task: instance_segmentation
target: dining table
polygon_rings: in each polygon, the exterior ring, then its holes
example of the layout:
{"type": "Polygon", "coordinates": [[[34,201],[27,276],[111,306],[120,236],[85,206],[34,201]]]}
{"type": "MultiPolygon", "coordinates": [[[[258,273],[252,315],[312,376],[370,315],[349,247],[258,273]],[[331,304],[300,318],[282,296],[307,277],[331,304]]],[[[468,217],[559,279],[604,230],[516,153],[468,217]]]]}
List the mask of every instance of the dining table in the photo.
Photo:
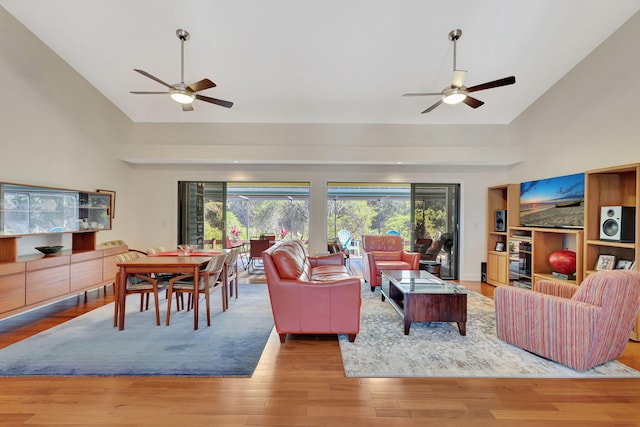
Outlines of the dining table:
{"type": "MultiPolygon", "coordinates": [[[[199,283],[199,273],[201,269],[205,267],[215,253],[211,252],[204,256],[181,256],[157,254],[153,256],[142,257],[132,260],[118,263],[119,272],[118,277],[118,292],[116,304],[118,304],[118,324],[119,330],[124,330],[125,323],[126,290],[127,276],[137,274],[157,274],[162,273],[185,274],[193,274],[194,283],[199,283]]],[[[193,298],[194,324],[194,330],[198,330],[198,298],[193,298]]]]}

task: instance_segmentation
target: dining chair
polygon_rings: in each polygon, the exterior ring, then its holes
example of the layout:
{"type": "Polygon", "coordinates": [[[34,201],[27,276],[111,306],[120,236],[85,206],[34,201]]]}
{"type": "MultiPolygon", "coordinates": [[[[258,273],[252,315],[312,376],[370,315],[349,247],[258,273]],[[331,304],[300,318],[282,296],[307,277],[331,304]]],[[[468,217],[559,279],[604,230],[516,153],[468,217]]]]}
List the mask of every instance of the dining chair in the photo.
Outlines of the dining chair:
{"type": "MultiPolygon", "coordinates": [[[[177,275],[170,273],[156,273],[150,277],[158,278],[164,282],[166,282],[177,275]]],[[[168,251],[166,247],[162,246],[155,246],[157,247],[147,248],[147,255],[153,255],[164,252],[168,251]]],[[[176,292],[176,304],[178,312],[184,308],[184,298],[182,293],[176,292]]],[[[168,296],[168,291],[165,295],[168,296]]]]}
{"type": "Polygon", "coordinates": [[[163,246],[155,246],[157,247],[148,248],[147,250],[147,254],[155,254],[163,252],[167,252],[167,249],[163,246]]]}
{"type": "Polygon", "coordinates": [[[199,274],[199,284],[195,286],[193,274],[180,275],[171,279],[168,286],[167,304],[166,325],[170,326],[171,302],[173,292],[189,293],[189,300],[187,304],[187,310],[191,309],[193,303],[193,299],[198,298],[200,294],[204,294],[206,303],[207,326],[211,326],[210,305],[210,293],[214,290],[220,288],[222,295],[222,309],[226,312],[226,302],[227,296],[224,281],[219,280],[224,268],[224,264],[226,259],[227,254],[218,254],[213,256],[205,268],[199,274]]]}
{"type": "MultiPolygon", "coordinates": [[[[153,294],[154,298],[156,319],[156,325],[160,325],[159,303],[158,296],[158,290],[167,286],[167,282],[145,275],[136,274],[127,277],[125,295],[134,294],[140,294],[140,311],[148,310],[149,306],[149,295],[153,294]],[[144,300],[146,294],[146,306],[144,300]]],[[[141,257],[140,252],[131,251],[126,253],[116,255],[116,261],[119,263],[135,260],[141,257]]],[[[116,300],[114,311],[114,327],[118,326],[117,321],[120,307],[116,300]]],[[[118,296],[119,292],[118,284],[119,282],[119,271],[116,275],[116,280],[114,284],[114,295],[118,296]]]]}
{"type": "Polygon", "coordinates": [[[235,296],[236,300],[238,297],[238,271],[237,264],[240,248],[236,247],[229,250],[226,255],[225,266],[225,274],[224,281],[226,288],[226,308],[228,308],[228,300],[229,296],[235,296]]]}

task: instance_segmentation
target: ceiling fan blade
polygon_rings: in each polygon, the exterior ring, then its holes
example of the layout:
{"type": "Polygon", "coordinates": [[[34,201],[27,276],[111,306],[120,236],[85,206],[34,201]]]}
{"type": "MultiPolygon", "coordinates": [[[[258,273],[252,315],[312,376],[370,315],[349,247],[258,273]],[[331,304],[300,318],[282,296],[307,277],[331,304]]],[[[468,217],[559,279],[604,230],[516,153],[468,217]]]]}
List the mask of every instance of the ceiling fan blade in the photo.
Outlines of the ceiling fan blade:
{"type": "Polygon", "coordinates": [[[182,110],[185,111],[193,111],[194,109],[192,104],[181,104],[182,106],[182,110]]]}
{"type": "Polygon", "coordinates": [[[459,88],[463,86],[466,78],[467,72],[468,71],[460,70],[454,70],[451,86],[454,87],[459,88]]]}
{"type": "Polygon", "coordinates": [[[200,95],[196,95],[196,99],[207,102],[222,106],[227,108],[231,108],[233,106],[233,102],[218,99],[204,96],[200,95]]]}
{"type": "Polygon", "coordinates": [[[165,91],[164,92],[150,91],[130,91],[130,93],[135,94],[163,94],[165,95],[169,93],[165,91]]]}
{"type": "Polygon", "coordinates": [[[171,89],[174,89],[174,86],[170,85],[169,84],[150,74],[143,70],[137,69],[135,69],[133,70],[159,83],[171,89]]]}
{"type": "Polygon", "coordinates": [[[466,104],[475,109],[483,105],[485,103],[484,102],[472,97],[468,96],[466,96],[464,100],[462,102],[466,104]]]}
{"type": "Polygon", "coordinates": [[[508,77],[493,81],[470,87],[467,90],[467,92],[473,92],[488,89],[494,88],[502,86],[514,84],[516,81],[514,76],[508,77]]]}
{"type": "Polygon", "coordinates": [[[188,90],[192,92],[196,92],[211,88],[216,87],[216,84],[210,80],[205,78],[188,86],[187,89],[188,90]]]}
{"type": "Polygon", "coordinates": [[[443,103],[442,99],[441,99],[434,104],[422,112],[422,114],[427,113],[433,110],[441,104],[443,103]]]}
{"type": "Polygon", "coordinates": [[[442,95],[442,93],[406,93],[402,95],[405,96],[425,96],[438,95],[442,95]]]}

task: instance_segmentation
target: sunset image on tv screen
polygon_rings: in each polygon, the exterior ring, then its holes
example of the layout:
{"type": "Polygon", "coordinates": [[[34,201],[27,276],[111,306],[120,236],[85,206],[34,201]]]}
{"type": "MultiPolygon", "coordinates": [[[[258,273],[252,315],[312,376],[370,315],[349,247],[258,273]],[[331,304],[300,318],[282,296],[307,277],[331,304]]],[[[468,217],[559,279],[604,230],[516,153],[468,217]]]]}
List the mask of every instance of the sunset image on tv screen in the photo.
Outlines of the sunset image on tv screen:
{"type": "Polygon", "coordinates": [[[561,227],[582,228],[584,224],[584,173],[569,175],[520,183],[520,221],[522,225],[545,227],[561,227]]]}

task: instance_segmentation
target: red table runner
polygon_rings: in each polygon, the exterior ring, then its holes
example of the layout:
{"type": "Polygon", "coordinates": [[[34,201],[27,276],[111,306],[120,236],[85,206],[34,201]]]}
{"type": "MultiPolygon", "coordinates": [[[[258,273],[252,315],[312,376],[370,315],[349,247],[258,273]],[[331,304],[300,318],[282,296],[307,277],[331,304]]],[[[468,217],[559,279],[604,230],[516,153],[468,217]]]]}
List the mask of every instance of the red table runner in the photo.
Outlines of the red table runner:
{"type": "MultiPolygon", "coordinates": [[[[193,251],[195,252],[191,252],[188,256],[194,256],[209,257],[223,253],[221,252],[214,252],[216,251],[208,252],[199,252],[193,251]]],[[[159,252],[161,253],[149,254],[149,256],[187,256],[185,255],[184,255],[180,252],[159,252]]]]}

